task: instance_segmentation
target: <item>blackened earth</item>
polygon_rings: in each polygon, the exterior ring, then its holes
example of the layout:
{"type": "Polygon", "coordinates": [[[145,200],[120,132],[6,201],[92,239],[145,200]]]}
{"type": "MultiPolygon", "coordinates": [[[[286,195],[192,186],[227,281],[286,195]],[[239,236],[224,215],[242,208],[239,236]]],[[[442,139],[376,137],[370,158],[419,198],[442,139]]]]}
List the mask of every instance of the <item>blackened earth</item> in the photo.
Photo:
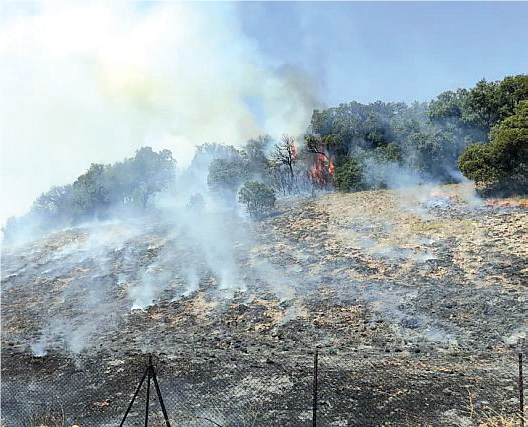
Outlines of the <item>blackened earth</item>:
{"type": "MultiPolygon", "coordinates": [[[[174,425],[225,426],[265,425],[290,426],[312,425],[313,369],[315,352],[318,360],[318,425],[470,426],[514,419],[518,410],[517,365],[519,348],[527,329],[528,219],[523,205],[491,206],[473,197],[470,188],[459,186],[324,195],[310,199],[281,200],[276,215],[257,221],[242,220],[233,213],[197,214],[196,220],[208,223],[215,216],[210,242],[166,211],[131,223],[109,223],[66,230],[29,244],[2,250],[2,417],[4,425],[118,425],[144,371],[146,356],[152,352],[163,397],[174,425]],[[153,302],[139,309],[132,309],[143,297],[153,302]],[[226,266],[228,280],[212,266],[226,266]]],[[[125,425],[144,425],[145,392],[141,392],[125,425]]],[[[157,399],[152,399],[151,425],[163,425],[157,399]]]]}

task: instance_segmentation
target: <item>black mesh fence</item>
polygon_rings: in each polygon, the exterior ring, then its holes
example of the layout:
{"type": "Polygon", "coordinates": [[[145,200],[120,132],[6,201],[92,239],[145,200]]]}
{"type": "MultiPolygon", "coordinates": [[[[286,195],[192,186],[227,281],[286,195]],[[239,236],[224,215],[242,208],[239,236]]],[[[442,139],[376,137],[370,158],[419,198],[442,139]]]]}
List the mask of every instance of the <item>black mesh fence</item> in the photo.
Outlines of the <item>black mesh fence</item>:
{"type": "MultiPolygon", "coordinates": [[[[315,353],[271,360],[254,356],[241,357],[173,358],[161,355],[153,358],[153,366],[168,418],[171,426],[312,426],[315,411],[318,426],[451,426],[467,424],[483,414],[490,419],[514,422],[511,426],[518,425],[518,399],[514,362],[509,376],[492,369],[481,369],[470,374],[439,364],[428,364],[426,360],[413,362],[412,370],[406,359],[376,358],[350,355],[346,357],[321,353],[317,357],[317,368],[315,372],[315,353]],[[503,411],[495,404],[508,398],[512,401],[503,411]],[[492,407],[487,413],[486,402],[492,407]]],[[[65,369],[58,365],[47,378],[21,373],[15,378],[2,378],[2,426],[119,426],[148,366],[146,355],[138,355],[135,359],[119,361],[98,371],[76,367],[65,369]]],[[[149,404],[147,409],[147,375],[124,422],[123,426],[144,426],[147,411],[150,426],[166,426],[154,381],[150,382],[149,404]]]]}

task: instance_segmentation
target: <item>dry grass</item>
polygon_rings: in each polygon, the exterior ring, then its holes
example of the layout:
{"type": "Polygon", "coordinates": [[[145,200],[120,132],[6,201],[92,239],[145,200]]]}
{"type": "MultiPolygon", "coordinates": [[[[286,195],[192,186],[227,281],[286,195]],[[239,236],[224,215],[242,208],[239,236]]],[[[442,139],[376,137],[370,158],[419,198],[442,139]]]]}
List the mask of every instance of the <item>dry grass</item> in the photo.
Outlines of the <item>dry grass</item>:
{"type": "Polygon", "coordinates": [[[520,420],[520,416],[518,415],[505,414],[503,409],[500,413],[486,406],[483,410],[476,411],[473,404],[473,397],[470,391],[469,393],[469,400],[468,407],[470,419],[475,422],[476,427],[516,427],[521,425],[520,420]]]}
{"type": "Polygon", "coordinates": [[[477,427],[515,427],[520,425],[518,422],[518,417],[515,417],[500,415],[491,416],[485,415],[486,419],[478,421],[477,427]]]}
{"type": "Polygon", "coordinates": [[[65,415],[63,411],[60,414],[56,412],[49,412],[47,411],[39,415],[32,417],[30,421],[30,426],[35,427],[64,427],[67,425],[65,419],[65,415]]]}

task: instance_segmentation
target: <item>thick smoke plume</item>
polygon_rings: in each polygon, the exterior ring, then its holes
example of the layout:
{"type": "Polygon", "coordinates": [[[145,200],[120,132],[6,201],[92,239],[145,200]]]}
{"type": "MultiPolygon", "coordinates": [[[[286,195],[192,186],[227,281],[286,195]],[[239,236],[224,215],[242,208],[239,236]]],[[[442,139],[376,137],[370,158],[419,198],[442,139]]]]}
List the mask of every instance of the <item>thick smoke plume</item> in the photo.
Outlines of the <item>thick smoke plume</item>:
{"type": "Polygon", "coordinates": [[[285,64],[278,63],[260,52],[256,42],[244,35],[233,4],[154,3],[49,3],[3,4],[1,54],[2,150],[2,224],[10,216],[25,213],[36,196],[53,186],[71,182],[94,162],[108,163],[122,159],[123,155],[146,145],[170,149],[181,167],[190,162],[196,145],[213,141],[237,145],[262,133],[279,136],[284,132],[298,134],[304,131],[317,98],[317,85],[301,71],[285,64]]]}

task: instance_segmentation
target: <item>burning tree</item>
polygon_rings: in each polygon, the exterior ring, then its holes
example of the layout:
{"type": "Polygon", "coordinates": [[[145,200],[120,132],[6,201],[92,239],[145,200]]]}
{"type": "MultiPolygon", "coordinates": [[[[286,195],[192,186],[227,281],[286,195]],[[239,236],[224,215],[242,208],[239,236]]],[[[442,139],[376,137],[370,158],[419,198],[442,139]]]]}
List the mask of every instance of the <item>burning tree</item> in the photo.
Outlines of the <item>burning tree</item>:
{"type": "Polygon", "coordinates": [[[296,145],[293,137],[286,134],[283,134],[282,138],[280,143],[275,145],[275,151],[270,155],[270,160],[273,166],[277,168],[286,167],[292,180],[295,177],[293,167],[300,159],[299,151],[296,145]]]}
{"type": "Polygon", "coordinates": [[[306,139],[306,150],[313,155],[312,165],[309,171],[309,176],[312,183],[324,187],[330,186],[333,182],[335,166],[334,165],[334,148],[337,143],[337,135],[327,135],[323,137],[316,135],[309,135],[306,139]]]}

